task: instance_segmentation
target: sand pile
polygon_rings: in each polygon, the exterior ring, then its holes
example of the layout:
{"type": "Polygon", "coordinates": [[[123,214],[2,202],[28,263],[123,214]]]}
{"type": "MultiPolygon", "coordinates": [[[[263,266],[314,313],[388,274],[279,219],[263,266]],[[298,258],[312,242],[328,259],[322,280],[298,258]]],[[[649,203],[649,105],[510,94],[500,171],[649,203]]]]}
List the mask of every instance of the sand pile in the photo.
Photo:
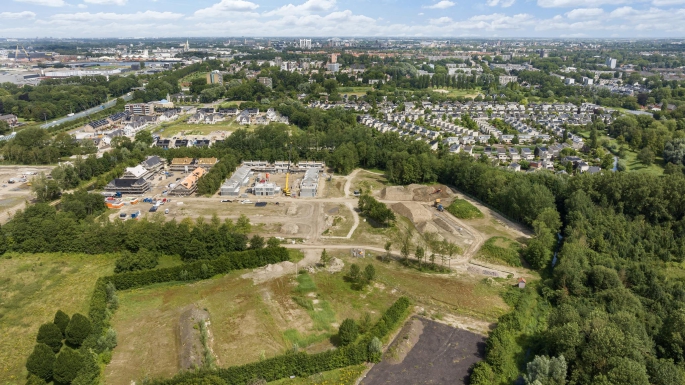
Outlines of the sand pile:
{"type": "Polygon", "coordinates": [[[432,219],[432,213],[422,205],[418,203],[410,202],[403,202],[392,205],[392,209],[396,212],[410,219],[412,223],[416,224],[428,221],[432,219]]]}
{"type": "Polygon", "coordinates": [[[444,199],[452,197],[453,195],[450,189],[446,186],[442,185],[430,186],[415,185],[411,185],[408,187],[412,189],[413,199],[415,201],[431,202],[437,199],[444,199]]]}
{"type": "Polygon", "coordinates": [[[381,190],[381,196],[380,194],[382,200],[401,201],[412,201],[412,194],[411,190],[405,187],[401,186],[391,186],[385,188],[381,190]]]}
{"type": "Polygon", "coordinates": [[[297,214],[298,206],[294,204],[288,207],[286,214],[289,215],[293,215],[293,216],[297,214]]]}

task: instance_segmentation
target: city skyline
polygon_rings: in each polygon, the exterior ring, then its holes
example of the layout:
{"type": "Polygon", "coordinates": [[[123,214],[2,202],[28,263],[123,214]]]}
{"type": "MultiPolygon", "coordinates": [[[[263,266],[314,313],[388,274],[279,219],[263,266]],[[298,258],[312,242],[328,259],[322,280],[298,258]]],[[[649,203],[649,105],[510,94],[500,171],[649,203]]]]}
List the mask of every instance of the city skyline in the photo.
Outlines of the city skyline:
{"type": "Polygon", "coordinates": [[[134,1],[130,0],[6,0],[0,15],[0,37],[13,38],[54,37],[60,38],[113,37],[168,37],[273,36],[313,38],[331,36],[370,37],[427,37],[444,38],[475,37],[494,38],[521,37],[570,38],[574,37],[621,38],[677,38],[685,36],[685,0],[660,0],[642,1],[620,0],[528,0],[486,0],[471,2],[440,0],[409,1],[405,0],[317,0],[295,1],[288,4],[272,0],[203,0],[192,2],[173,0],[134,1]]]}

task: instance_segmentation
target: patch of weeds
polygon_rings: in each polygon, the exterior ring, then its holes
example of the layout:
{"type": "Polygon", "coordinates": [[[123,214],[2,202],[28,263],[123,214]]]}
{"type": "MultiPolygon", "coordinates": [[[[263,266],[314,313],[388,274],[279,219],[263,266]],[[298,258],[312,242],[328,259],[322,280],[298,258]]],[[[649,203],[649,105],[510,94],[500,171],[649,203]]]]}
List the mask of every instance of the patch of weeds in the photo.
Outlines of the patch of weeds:
{"type": "Polygon", "coordinates": [[[314,305],[312,300],[311,299],[299,296],[293,296],[292,298],[294,302],[301,306],[302,307],[307,310],[312,311],[314,310],[314,305]]]}
{"type": "Polygon", "coordinates": [[[307,293],[316,291],[317,287],[312,279],[309,274],[299,274],[297,277],[298,285],[296,291],[300,293],[307,293]]]}

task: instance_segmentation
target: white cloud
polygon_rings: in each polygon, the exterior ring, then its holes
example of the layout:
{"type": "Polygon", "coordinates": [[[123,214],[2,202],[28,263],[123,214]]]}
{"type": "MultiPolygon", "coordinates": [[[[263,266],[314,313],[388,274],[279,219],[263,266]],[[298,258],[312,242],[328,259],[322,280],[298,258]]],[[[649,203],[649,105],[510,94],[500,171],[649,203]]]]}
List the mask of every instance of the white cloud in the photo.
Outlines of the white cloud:
{"type": "Polygon", "coordinates": [[[84,9],[89,7],[85,4],[78,4],[77,7],[79,7],[77,8],[84,9]]]}
{"type": "Polygon", "coordinates": [[[75,22],[79,23],[86,22],[109,21],[115,21],[121,23],[148,21],[149,22],[157,21],[176,20],[181,19],[184,15],[179,13],[150,11],[125,14],[98,12],[100,13],[83,12],[68,14],[55,14],[51,16],[49,20],[37,20],[36,24],[48,24],[67,25],[75,22]]]}
{"type": "Polygon", "coordinates": [[[448,0],[442,0],[432,5],[427,6],[423,6],[423,8],[434,9],[444,9],[449,8],[455,5],[456,3],[452,1],[448,0]]]}
{"type": "Polygon", "coordinates": [[[451,23],[454,21],[449,17],[441,17],[437,19],[431,19],[428,21],[432,24],[442,24],[451,23]]]}
{"type": "Polygon", "coordinates": [[[66,5],[66,4],[64,0],[15,0],[13,1],[18,2],[32,4],[43,6],[54,7],[61,7],[66,5]]]}
{"type": "Polygon", "coordinates": [[[677,5],[681,5],[685,4],[685,0],[653,0],[651,5],[658,6],[666,6],[677,5]]]}
{"type": "Polygon", "coordinates": [[[631,0],[537,0],[538,6],[547,8],[560,7],[574,7],[585,6],[612,5],[618,5],[622,4],[631,3],[631,0]]]}
{"type": "Polygon", "coordinates": [[[570,19],[580,19],[593,18],[601,15],[605,12],[600,8],[578,8],[566,13],[566,16],[570,19]]]}
{"type": "Polygon", "coordinates": [[[34,19],[37,15],[33,12],[28,11],[24,11],[22,12],[0,12],[0,19],[34,19]]]}
{"type": "Polygon", "coordinates": [[[336,0],[307,0],[306,2],[299,5],[288,4],[274,10],[264,13],[265,16],[284,15],[306,15],[308,14],[326,12],[335,8],[336,0]]]}
{"type": "Polygon", "coordinates": [[[509,7],[515,3],[515,0],[487,0],[487,5],[493,7],[498,6],[498,5],[504,8],[505,8],[509,7]]]}
{"type": "Polygon", "coordinates": [[[417,14],[419,15],[417,16],[422,16],[425,14],[422,12],[417,14]]]}
{"type": "Polygon", "coordinates": [[[127,4],[128,0],[84,0],[85,4],[86,3],[101,5],[115,5],[122,6],[127,4]]]}
{"type": "Polygon", "coordinates": [[[220,17],[229,16],[235,13],[242,13],[254,11],[259,8],[259,4],[244,0],[221,0],[220,2],[213,5],[211,7],[200,9],[194,12],[194,18],[220,17]]]}

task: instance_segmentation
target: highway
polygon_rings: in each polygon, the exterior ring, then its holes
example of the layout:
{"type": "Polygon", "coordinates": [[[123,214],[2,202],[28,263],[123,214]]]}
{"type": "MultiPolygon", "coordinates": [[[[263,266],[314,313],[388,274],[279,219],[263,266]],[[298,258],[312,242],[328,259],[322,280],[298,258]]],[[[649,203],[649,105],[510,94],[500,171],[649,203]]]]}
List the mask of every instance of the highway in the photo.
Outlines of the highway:
{"type": "MultiPolygon", "coordinates": [[[[41,128],[48,128],[56,126],[66,122],[71,121],[87,116],[94,114],[108,108],[112,107],[116,105],[116,98],[107,102],[92,108],[76,113],[72,116],[64,117],[50,122],[41,126],[41,128]]],[[[133,97],[133,93],[128,93],[122,97],[126,101],[130,101],[133,97]]]]}

